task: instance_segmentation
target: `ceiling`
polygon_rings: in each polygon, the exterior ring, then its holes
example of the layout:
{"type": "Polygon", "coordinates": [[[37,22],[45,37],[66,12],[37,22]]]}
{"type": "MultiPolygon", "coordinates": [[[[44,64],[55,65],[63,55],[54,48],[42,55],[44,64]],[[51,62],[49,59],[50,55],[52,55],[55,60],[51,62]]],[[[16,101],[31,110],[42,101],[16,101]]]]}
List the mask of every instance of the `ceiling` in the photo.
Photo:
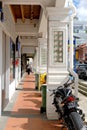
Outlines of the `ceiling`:
{"type": "Polygon", "coordinates": [[[20,20],[24,23],[26,19],[30,19],[32,21],[34,19],[39,19],[40,15],[41,7],[40,5],[10,5],[10,6],[12,13],[12,14],[14,18],[15,23],[17,23],[17,19],[22,19],[20,20]]]}
{"type": "MultiPolygon", "coordinates": [[[[28,4],[30,5],[26,5],[20,4],[21,5],[17,4],[11,4],[9,5],[14,19],[14,22],[17,23],[18,21],[19,20],[20,20],[24,23],[26,24],[26,20],[31,20],[32,22],[35,18],[35,20],[39,20],[40,17],[41,7],[40,5],[32,5],[28,4]]],[[[31,57],[33,57],[33,56],[35,52],[35,47],[37,47],[33,45],[29,46],[30,45],[26,46],[26,45],[24,42],[25,46],[22,45],[22,53],[26,53],[24,52],[29,53],[27,54],[31,57]]],[[[33,37],[32,33],[30,36],[30,34],[26,35],[26,34],[22,36],[21,34],[20,37],[21,41],[24,40],[37,39],[38,36],[34,35],[33,37]]],[[[35,25],[34,23],[34,27],[35,29],[35,25]]]]}

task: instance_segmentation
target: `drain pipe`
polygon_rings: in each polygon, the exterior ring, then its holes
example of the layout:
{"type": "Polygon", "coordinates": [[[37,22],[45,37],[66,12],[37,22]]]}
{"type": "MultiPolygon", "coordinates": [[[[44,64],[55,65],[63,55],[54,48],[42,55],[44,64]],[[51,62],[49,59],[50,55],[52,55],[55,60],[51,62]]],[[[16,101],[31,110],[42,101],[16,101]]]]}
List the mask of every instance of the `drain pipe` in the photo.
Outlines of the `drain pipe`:
{"type": "Polygon", "coordinates": [[[69,4],[68,2],[70,9],[71,7],[72,12],[70,13],[72,13],[69,17],[69,35],[70,49],[70,55],[69,53],[70,57],[70,68],[73,69],[73,19],[76,14],[76,9],[72,2],[72,0],[69,0],[69,4]]]}
{"type": "Polygon", "coordinates": [[[76,90],[74,92],[75,96],[79,97],[78,96],[78,76],[73,70],[73,51],[74,53],[73,48],[73,19],[76,14],[76,8],[73,4],[72,0],[69,0],[69,3],[68,4],[71,9],[72,9],[72,13],[69,17],[69,34],[70,48],[70,55],[69,53],[70,57],[70,69],[69,70],[71,73],[75,78],[75,86],[74,90],[76,90]]]}

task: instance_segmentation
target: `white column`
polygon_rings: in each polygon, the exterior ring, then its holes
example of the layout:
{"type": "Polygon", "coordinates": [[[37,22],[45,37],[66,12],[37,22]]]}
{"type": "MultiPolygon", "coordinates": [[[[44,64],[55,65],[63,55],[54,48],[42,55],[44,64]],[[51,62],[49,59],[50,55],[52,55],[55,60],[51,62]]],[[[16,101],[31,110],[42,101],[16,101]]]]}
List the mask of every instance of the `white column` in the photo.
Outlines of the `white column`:
{"type": "Polygon", "coordinates": [[[38,41],[39,55],[39,73],[42,73],[47,72],[47,39],[43,38],[39,38],[38,41]]]}
{"type": "Polygon", "coordinates": [[[55,108],[52,104],[53,101],[53,97],[49,95],[52,93],[48,90],[57,88],[60,83],[67,77],[68,71],[67,72],[68,66],[67,62],[68,63],[67,55],[68,49],[67,51],[68,32],[68,27],[67,29],[68,22],[67,20],[68,14],[70,10],[65,8],[47,8],[48,16],[48,44],[47,48],[48,52],[47,71],[47,99],[46,110],[48,119],[56,119],[58,118],[58,114],[55,112],[55,108]]]}
{"type": "Polygon", "coordinates": [[[10,77],[10,37],[6,35],[6,98],[10,99],[9,98],[9,91],[10,77]]]}
{"type": "Polygon", "coordinates": [[[19,69],[18,67],[19,79],[19,83],[21,79],[21,42],[20,42],[19,55],[18,60],[19,58],[19,63],[18,65],[19,69]]]}
{"type": "Polygon", "coordinates": [[[34,69],[34,72],[37,73],[39,72],[39,53],[38,55],[39,51],[38,47],[36,47],[36,49],[34,59],[33,65],[34,69]]]}
{"type": "Polygon", "coordinates": [[[2,109],[2,59],[3,61],[2,54],[2,28],[0,24],[0,115],[1,117],[2,109]]]}

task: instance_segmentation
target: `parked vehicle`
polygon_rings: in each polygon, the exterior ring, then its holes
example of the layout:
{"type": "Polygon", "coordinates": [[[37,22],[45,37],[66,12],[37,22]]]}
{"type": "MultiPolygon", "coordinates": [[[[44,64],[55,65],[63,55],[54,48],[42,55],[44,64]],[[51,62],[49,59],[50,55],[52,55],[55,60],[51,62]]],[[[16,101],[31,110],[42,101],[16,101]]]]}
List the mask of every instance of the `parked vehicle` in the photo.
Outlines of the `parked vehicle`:
{"type": "Polygon", "coordinates": [[[87,79],[87,64],[79,64],[76,66],[76,70],[78,71],[76,71],[78,75],[79,78],[82,79],[87,79]]]}
{"type": "Polygon", "coordinates": [[[53,105],[55,106],[56,110],[56,111],[58,114],[59,120],[61,119],[64,121],[63,125],[64,123],[66,127],[67,125],[68,130],[87,130],[86,125],[84,123],[85,118],[85,114],[83,114],[83,112],[79,107],[78,102],[78,98],[76,97],[72,94],[72,90],[70,89],[70,85],[74,83],[74,79],[75,78],[71,79],[71,74],[70,77],[66,83],[64,83],[61,87],[60,85],[57,89],[49,90],[52,91],[51,97],[53,94],[53,105]]]}

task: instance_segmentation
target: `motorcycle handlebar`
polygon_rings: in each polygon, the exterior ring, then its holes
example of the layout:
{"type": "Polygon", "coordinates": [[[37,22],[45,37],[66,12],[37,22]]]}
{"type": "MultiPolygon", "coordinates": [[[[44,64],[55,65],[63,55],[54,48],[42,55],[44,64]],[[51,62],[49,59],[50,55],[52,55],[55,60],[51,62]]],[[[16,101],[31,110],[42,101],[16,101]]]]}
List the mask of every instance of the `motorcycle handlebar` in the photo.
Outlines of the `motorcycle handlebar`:
{"type": "MultiPolygon", "coordinates": [[[[74,83],[74,78],[73,80],[71,79],[70,78],[70,77],[69,78],[64,84],[59,86],[58,88],[52,90],[48,90],[53,92],[52,93],[50,96],[52,96],[54,94],[56,93],[54,92],[58,91],[56,90],[63,87],[67,88],[68,87],[72,84],[74,83]],[[68,83],[70,80],[72,80],[72,82],[68,83]]],[[[70,73],[69,72],[69,76],[71,76],[73,77],[74,76],[70,73]]]]}
{"type": "Polygon", "coordinates": [[[49,88],[49,91],[52,91],[52,94],[50,94],[51,97],[54,93],[55,95],[55,92],[57,89],[50,90],[49,88]]]}
{"type": "Polygon", "coordinates": [[[67,88],[68,87],[72,84],[74,83],[74,81],[70,83],[65,83],[64,86],[65,87],[67,88]]]}

